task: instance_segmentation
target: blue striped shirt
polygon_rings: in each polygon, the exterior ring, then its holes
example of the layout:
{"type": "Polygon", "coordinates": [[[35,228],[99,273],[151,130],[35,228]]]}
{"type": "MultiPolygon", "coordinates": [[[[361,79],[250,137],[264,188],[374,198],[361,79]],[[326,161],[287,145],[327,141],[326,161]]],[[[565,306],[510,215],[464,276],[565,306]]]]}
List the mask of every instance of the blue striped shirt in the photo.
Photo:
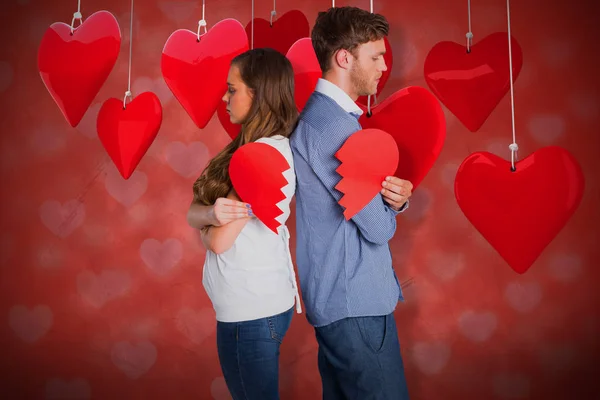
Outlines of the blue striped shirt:
{"type": "Polygon", "coordinates": [[[381,194],[377,194],[366,206],[351,219],[347,221],[343,214],[344,208],[337,203],[343,194],[334,188],[342,177],[335,171],[341,163],[333,155],[355,131],[362,129],[354,112],[359,114],[360,110],[347,94],[331,83],[321,79],[302,112],[297,126],[290,139],[293,154],[297,180],[296,195],[296,259],[302,293],[308,321],[314,326],[323,326],[347,317],[386,315],[393,312],[399,300],[403,300],[402,292],[392,266],[391,254],[388,242],[395,234],[397,212],[385,203],[381,194]]]}

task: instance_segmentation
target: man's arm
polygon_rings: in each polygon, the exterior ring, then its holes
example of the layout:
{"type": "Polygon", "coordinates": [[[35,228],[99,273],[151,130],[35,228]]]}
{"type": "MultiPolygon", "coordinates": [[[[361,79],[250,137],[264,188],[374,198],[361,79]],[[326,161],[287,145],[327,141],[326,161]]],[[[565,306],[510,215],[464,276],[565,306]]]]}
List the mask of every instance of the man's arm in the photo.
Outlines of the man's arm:
{"type": "MultiPolygon", "coordinates": [[[[247,211],[244,217],[242,217],[232,220],[221,226],[206,226],[201,232],[202,241],[206,248],[216,254],[221,254],[230,249],[248,221],[249,221],[252,216],[251,211],[247,211]]],[[[227,197],[227,199],[237,202],[241,202],[234,191],[232,190],[227,197]]]]}

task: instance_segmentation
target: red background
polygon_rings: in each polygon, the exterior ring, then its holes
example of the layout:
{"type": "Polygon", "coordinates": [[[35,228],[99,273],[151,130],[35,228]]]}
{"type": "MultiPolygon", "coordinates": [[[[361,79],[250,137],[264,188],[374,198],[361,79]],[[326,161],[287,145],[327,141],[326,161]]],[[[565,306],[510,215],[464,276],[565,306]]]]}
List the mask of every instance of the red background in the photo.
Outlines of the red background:
{"type": "MultiPolygon", "coordinates": [[[[126,89],[130,2],[82,0],[83,17],[105,8],[118,18],[124,38],[118,63],[78,128],[70,128],[47,92],[37,72],[36,56],[40,39],[52,21],[70,22],[77,1],[11,0],[2,4],[2,40],[0,62],[0,160],[2,196],[0,242],[0,393],[8,399],[228,399],[216,352],[214,311],[200,283],[205,250],[185,219],[193,182],[207,162],[230,140],[215,115],[206,128],[199,131],[165,86],[160,73],[160,53],[168,36],[177,28],[195,29],[201,16],[201,1],[137,1],[134,13],[133,94],[152,89],[161,99],[165,118],[157,138],[131,178],[124,182],[106,155],[95,133],[95,118],[102,102],[111,97],[121,98],[126,89]],[[69,234],[62,238],[54,233],[62,222],[69,234]],[[75,217],[63,222],[61,209],[75,217]]],[[[516,275],[459,211],[453,192],[454,175],[460,162],[473,151],[486,150],[507,158],[511,141],[510,100],[506,96],[479,131],[472,134],[446,109],[448,136],[441,156],[412,199],[411,209],[399,219],[399,229],[391,244],[396,272],[405,285],[406,301],[395,311],[411,399],[594,399],[592,383],[599,347],[598,284],[600,201],[598,178],[600,140],[598,134],[600,95],[597,77],[598,12],[582,2],[530,0],[511,4],[512,32],[524,51],[524,67],[515,85],[516,126],[521,158],[548,144],[563,146],[576,156],[586,176],[585,195],[574,216],[526,274],[516,275]]],[[[422,65],[428,50],[440,40],[463,42],[467,28],[467,2],[375,0],[374,8],[390,20],[394,65],[382,99],[406,85],[425,86],[422,65]]],[[[303,315],[296,315],[281,351],[281,391],[283,399],[318,399],[321,394],[314,334],[303,315]]],[[[500,0],[472,1],[474,43],[491,33],[506,30],[506,4],[500,0]]],[[[244,26],[251,18],[251,1],[207,0],[206,17],[209,27],[225,17],[237,18],[244,26]]],[[[278,15],[295,8],[304,12],[312,26],[318,11],[330,7],[329,1],[277,1],[278,15]]],[[[272,2],[256,1],[256,15],[268,19],[272,2]]],[[[370,6],[367,1],[338,1],[336,5],[370,6]]],[[[564,190],[561,181],[556,181],[556,191],[564,190]]],[[[289,227],[295,232],[293,215],[289,227]]]]}

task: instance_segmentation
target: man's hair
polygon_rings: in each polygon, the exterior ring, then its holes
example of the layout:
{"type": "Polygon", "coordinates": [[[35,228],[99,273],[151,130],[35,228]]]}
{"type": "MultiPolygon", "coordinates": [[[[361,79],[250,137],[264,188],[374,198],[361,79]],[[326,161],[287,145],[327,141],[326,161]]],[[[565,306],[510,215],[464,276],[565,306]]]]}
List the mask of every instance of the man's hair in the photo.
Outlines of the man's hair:
{"type": "Polygon", "coordinates": [[[331,58],[339,49],[344,49],[355,54],[354,51],[359,45],[372,41],[381,39],[389,34],[389,24],[384,16],[366,11],[362,9],[354,7],[334,7],[325,12],[319,12],[311,34],[312,43],[323,74],[331,68],[331,58]]]}

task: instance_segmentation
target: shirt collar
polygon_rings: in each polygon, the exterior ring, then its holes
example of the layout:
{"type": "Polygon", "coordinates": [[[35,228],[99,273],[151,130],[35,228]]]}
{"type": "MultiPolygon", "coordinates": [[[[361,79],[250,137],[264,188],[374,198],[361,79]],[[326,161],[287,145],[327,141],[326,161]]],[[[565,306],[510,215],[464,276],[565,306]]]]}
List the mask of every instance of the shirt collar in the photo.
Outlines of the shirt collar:
{"type": "Polygon", "coordinates": [[[320,77],[314,90],[325,95],[331,98],[341,107],[347,112],[356,114],[360,116],[363,112],[358,106],[350,97],[350,96],[339,87],[333,83],[320,77]]]}

